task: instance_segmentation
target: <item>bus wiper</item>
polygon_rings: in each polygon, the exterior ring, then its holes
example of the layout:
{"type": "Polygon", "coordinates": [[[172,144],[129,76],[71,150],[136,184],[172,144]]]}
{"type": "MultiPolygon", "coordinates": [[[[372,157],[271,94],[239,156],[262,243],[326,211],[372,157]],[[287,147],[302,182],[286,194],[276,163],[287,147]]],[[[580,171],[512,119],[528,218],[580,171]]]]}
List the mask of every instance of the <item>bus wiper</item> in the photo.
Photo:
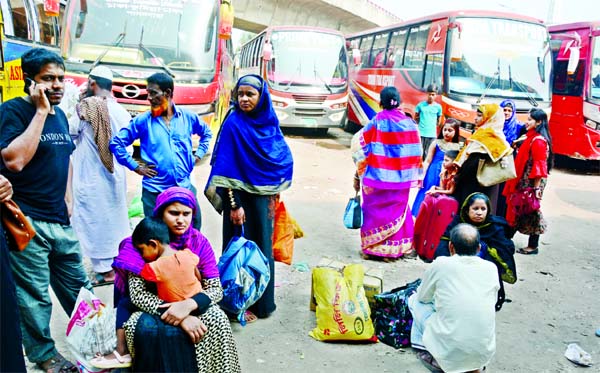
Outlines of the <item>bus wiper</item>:
{"type": "MultiPolygon", "coordinates": [[[[292,78],[291,78],[285,88],[285,91],[288,91],[290,87],[294,80],[295,76],[292,78]]],[[[301,76],[301,62],[299,62],[298,67],[295,73],[298,75],[296,76],[301,76]]]]}
{"type": "Polygon", "coordinates": [[[499,68],[494,74],[495,78],[490,80],[485,88],[482,93],[480,97],[477,99],[476,104],[479,105],[480,103],[485,97],[488,91],[491,87],[493,83],[497,80],[499,81],[500,79],[500,73],[499,68]]]}
{"type": "Polygon", "coordinates": [[[153,60],[157,62],[161,68],[165,70],[169,76],[170,75],[172,78],[176,78],[174,73],[155,53],[145,46],[143,44],[144,26],[142,26],[138,48],[146,52],[152,56],[153,60]]]}
{"type": "Polygon", "coordinates": [[[320,79],[324,85],[330,93],[333,93],[333,91],[330,86],[320,74],[317,70],[316,65],[316,61],[313,61],[313,65],[315,77],[318,77],[319,81],[320,79]]]}
{"type": "Polygon", "coordinates": [[[517,81],[515,79],[514,83],[520,90],[524,92],[527,97],[527,101],[534,107],[538,107],[539,105],[537,101],[528,91],[526,87],[517,81]]]}
{"type": "Polygon", "coordinates": [[[112,47],[116,47],[117,46],[125,40],[126,34],[127,21],[125,21],[124,26],[123,32],[118,35],[114,42],[108,45],[92,64],[90,68],[90,71],[99,64],[112,47]]]}

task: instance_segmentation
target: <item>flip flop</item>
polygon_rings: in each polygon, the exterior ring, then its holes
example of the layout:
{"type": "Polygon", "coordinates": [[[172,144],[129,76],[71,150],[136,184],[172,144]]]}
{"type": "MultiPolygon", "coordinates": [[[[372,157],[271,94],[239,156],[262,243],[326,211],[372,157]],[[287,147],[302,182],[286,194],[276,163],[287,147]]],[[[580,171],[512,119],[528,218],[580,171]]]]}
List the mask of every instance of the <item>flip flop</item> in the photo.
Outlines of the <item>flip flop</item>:
{"type": "Polygon", "coordinates": [[[90,360],[91,365],[97,368],[107,369],[126,368],[132,366],[132,358],[130,354],[120,355],[115,349],[113,352],[114,358],[110,359],[105,358],[105,356],[98,356],[90,360]]]}
{"type": "Polygon", "coordinates": [[[421,351],[417,353],[417,357],[431,372],[442,373],[443,373],[443,371],[433,356],[427,351],[421,351]]]}
{"type": "Polygon", "coordinates": [[[519,248],[516,252],[520,254],[527,255],[537,255],[538,253],[538,248],[533,249],[531,250],[527,250],[527,248],[519,248]]]}
{"type": "Polygon", "coordinates": [[[95,279],[91,280],[92,287],[96,287],[114,284],[114,280],[106,280],[103,275],[99,273],[95,273],[94,278],[95,279]]]}
{"type": "MultiPolygon", "coordinates": [[[[244,318],[247,324],[250,323],[252,323],[258,320],[258,318],[255,314],[248,310],[244,312],[244,318]]],[[[230,321],[236,322],[239,323],[239,320],[236,318],[238,317],[230,317],[230,321]]]]}

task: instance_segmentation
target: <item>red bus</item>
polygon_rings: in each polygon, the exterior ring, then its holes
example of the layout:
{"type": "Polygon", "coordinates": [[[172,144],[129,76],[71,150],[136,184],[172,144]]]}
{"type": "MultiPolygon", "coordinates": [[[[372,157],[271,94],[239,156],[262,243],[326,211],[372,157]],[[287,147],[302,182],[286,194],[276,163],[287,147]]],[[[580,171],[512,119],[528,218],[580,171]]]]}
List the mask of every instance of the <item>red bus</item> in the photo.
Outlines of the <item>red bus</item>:
{"type": "Polygon", "coordinates": [[[352,48],[353,59],[350,69],[350,91],[348,118],[351,123],[363,125],[378,112],[379,92],[386,86],[393,85],[399,90],[403,101],[403,111],[414,117],[415,106],[426,98],[427,85],[436,84],[441,90],[437,99],[442,106],[444,115],[458,120],[462,123],[461,136],[468,137],[473,128],[477,105],[481,102],[500,102],[505,99],[515,100],[518,118],[523,122],[532,106],[550,111],[550,84],[551,62],[548,33],[542,21],[525,16],[501,12],[479,11],[455,11],[437,14],[393,25],[348,35],[347,39],[352,48]]]}
{"type": "Polygon", "coordinates": [[[153,73],[164,72],[172,76],[175,82],[174,103],[198,113],[207,124],[219,124],[221,114],[228,108],[229,95],[233,86],[232,73],[233,68],[230,35],[220,35],[221,18],[228,18],[226,12],[229,0],[200,0],[149,2],[133,0],[69,0],[67,3],[62,32],[61,50],[66,63],[66,82],[79,86],[86,83],[89,71],[95,66],[100,64],[110,67],[115,77],[112,90],[115,97],[133,115],[149,110],[145,79],[153,73]]]}
{"type": "Polygon", "coordinates": [[[554,60],[553,75],[553,99],[552,114],[549,123],[553,144],[553,151],[557,154],[584,160],[600,160],[600,21],[595,22],[584,22],[550,26],[548,29],[551,35],[551,47],[554,60]]]}
{"type": "Polygon", "coordinates": [[[321,28],[297,26],[278,26],[267,28],[242,46],[236,56],[236,76],[252,73],[260,75],[266,80],[281,127],[297,127],[312,128],[323,134],[333,127],[340,127],[345,117],[348,95],[348,66],[344,36],[339,31],[321,28]]]}

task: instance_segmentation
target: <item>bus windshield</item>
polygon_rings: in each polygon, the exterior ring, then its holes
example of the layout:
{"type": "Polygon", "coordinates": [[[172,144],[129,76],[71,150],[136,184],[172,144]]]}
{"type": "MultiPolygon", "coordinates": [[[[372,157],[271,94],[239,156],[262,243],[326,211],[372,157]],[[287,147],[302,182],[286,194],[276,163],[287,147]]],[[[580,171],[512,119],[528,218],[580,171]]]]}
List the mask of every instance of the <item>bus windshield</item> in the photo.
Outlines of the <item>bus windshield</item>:
{"type": "Polygon", "coordinates": [[[69,62],[122,64],[128,66],[142,66],[163,69],[177,76],[183,73],[200,82],[208,82],[214,78],[217,43],[217,1],[213,0],[152,0],[148,1],[130,0],[71,0],[75,9],[69,9],[64,48],[69,62]]]}
{"type": "Polygon", "coordinates": [[[529,23],[513,20],[489,18],[458,18],[457,22],[461,25],[460,42],[452,42],[449,78],[449,92],[479,96],[549,101],[550,95],[551,58],[548,35],[543,25],[529,23]]]}
{"type": "Polygon", "coordinates": [[[307,86],[314,93],[339,93],[345,91],[347,83],[347,62],[344,38],[340,35],[310,31],[274,31],[271,36],[271,41],[273,53],[268,65],[268,81],[277,89],[292,92],[307,92],[307,86]]]}

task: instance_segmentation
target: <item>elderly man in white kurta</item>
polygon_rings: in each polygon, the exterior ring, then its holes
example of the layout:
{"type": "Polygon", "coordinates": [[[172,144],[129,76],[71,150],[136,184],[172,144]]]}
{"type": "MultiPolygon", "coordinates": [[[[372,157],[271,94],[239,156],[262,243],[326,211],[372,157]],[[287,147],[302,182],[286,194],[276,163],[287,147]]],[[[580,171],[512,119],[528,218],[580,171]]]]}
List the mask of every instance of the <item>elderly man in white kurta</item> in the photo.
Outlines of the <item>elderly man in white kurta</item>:
{"type": "Polygon", "coordinates": [[[478,230],[467,224],[459,224],[451,231],[450,242],[450,257],[438,257],[425,272],[422,282],[416,293],[409,298],[409,307],[413,316],[413,323],[411,331],[411,343],[413,348],[424,350],[417,355],[430,369],[440,368],[445,372],[475,372],[487,365],[493,356],[496,348],[495,335],[495,305],[499,288],[499,283],[496,266],[476,256],[480,248],[478,230]]]}
{"type": "Polygon", "coordinates": [[[77,113],[70,118],[69,122],[71,135],[76,143],[76,149],[72,155],[73,173],[73,208],[72,223],[79,239],[85,255],[90,258],[96,277],[94,283],[98,285],[111,283],[115,280],[111,264],[118,251],[118,246],[121,240],[130,235],[126,195],[127,188],[125,168],[117,163],[108,147],[110,138],[128,124],[132,117],[111,95],[113,75],[110,69],[104,66],[99,66],[90,71],[86,96],[77,106],[77,113]]]}

